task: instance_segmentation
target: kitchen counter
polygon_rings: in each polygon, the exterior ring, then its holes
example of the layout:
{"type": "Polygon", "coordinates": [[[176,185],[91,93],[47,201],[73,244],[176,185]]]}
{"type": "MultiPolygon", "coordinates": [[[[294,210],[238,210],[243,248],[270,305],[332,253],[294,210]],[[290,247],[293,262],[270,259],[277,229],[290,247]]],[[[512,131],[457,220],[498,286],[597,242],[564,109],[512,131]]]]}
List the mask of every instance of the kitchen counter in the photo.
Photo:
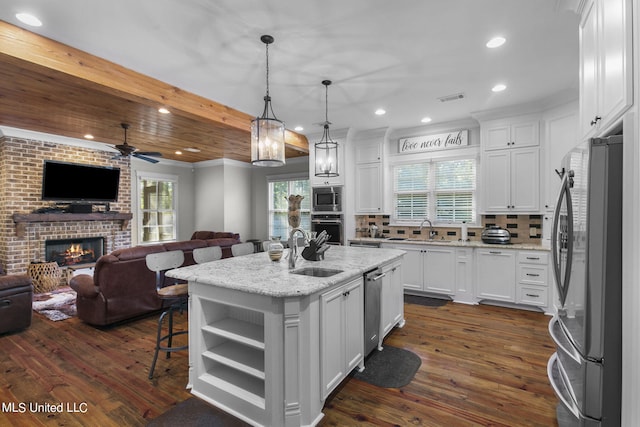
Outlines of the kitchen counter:
{"type": "Polygon", "coordinates": [[[288,267],[288,260],[284,258],[290,252],[286,249],[280,262],[272,262],[266,253],[257,253],[244,256],[227,258],[208,263],[192,265],[167,272],[167,276],[201,284],[216,286],[249,293],[275,297],[286,297],[308,295],[318,292],[361,275],[365,272],[402,256],[404,252],[396,249],[352,248],[346,246],[331,246],[325,253],[325,259],[321,261],[308,261],[299,256],[296,264],[295,271],[307,267],[317,267],[341,270],[343,272],[329,277],[313,277],[291,273],[288,267]]]}
{"type": "Polygon", "coordinates": [[[549,251],[550,249],[540,245],[519,243],[517,244],[490,244],[479,241],[472,241],[464,242],[455,240],[430,240],[409,238],[402,240],[391,238],[368,238],[353,238],[348,240],[349,243],[354,242],[361,243],[379,243],[402,244],[425,245],[436,245],[456,247],[485,248],[523,250],[528,250],[549,251]]]}
{"type": "Polygon", "coordinates": [[[317,425],[323,417],[322,410],[326,397],[356,368],[364,369],[364,309],[365,289],[363,273],[379,267],[384,271],[376,277],[385,296],[385,303],[381,308],[380,337],[396,325],[404,325],[403,291],[399,273],[405,251],[396,249],[358,248],[331,245],[322,261],[308,261],[299,256],[294,271],[309,267],[342,270],[331,277],[315,277],[290,273],[285,257],[278,262],[271,261],[266,252],[224,259],[180,268],[167,272],[167,276],[187,280],[189,284],[189,384],[192,394],[252,425],[293,427],[317,425]]]}

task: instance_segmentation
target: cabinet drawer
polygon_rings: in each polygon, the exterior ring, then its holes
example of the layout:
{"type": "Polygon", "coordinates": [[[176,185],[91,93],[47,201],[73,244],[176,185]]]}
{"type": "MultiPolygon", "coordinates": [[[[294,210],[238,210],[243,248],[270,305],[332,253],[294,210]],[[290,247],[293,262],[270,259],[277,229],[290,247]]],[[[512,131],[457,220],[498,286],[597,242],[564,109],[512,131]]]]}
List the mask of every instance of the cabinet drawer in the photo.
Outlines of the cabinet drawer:
{"type": "Polygon", "coordinates": [[[518,263],[535,264],[543,264],[548,265],[548,258],[549,254],[545,252],[539,251],[534,251],[530,252],[518,252],[518,263]]]}
{"type": "Polygon", "coordinates": [[[536,285],[547,286],[548,271],[548,267],[545,265],[534,265],[520,264],[518,267],[518,282],[522,284],[531,284],[536,285]]]}
{"type": "Polygon", "coordinates": [[[546,306],[548,301],[547,296],[547,288],[539,286],[517,284],[518,292],[517,303],[521,304],[525,304],[539,306],[546,306]]]}

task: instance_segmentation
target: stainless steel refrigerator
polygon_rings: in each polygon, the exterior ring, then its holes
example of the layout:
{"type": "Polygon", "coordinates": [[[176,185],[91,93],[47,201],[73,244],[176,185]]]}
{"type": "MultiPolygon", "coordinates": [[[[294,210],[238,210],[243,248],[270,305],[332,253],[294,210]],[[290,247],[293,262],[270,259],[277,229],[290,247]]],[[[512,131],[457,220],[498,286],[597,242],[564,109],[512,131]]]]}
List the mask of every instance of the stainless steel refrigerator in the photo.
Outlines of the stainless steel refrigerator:
{"type": "Polygon", "coordinates": [[[556,345],[556,351],[548,362],[548,375],[559,401],[557,412],[559,426],[619,426],[621,421],[621,392],[622,370],[621,366],[622,318],[621,308],[622,274],[622,135],[593,139],[575,148],[563,160],[561,191],[555,208],[552,235],[553,268],[556,281],[560,305],[549,325],[549,331],[556,345]]]}

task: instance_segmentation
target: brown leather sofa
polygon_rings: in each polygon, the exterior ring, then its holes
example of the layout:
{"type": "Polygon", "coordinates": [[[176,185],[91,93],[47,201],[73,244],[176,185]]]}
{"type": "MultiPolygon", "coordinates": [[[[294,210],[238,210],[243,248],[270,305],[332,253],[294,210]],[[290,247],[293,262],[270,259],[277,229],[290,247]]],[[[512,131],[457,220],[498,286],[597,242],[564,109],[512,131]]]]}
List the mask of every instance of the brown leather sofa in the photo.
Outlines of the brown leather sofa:
{"type": "Polygon", "coordinates": [[[0,334],[13,332],[28,328],[31,324],[32,318],[32,310],[33,288],[32,281],[30,277],[26,275],[0,275],[0,334]]]}
{"type": "Polygon", "coordinates": [[[192,253],[195,248],[211,246],[222,246],[223,257],[231,256],[231,244],[240,243],[239,235],[226,232],[234,237],[221,237],[204,240],[200,239],[120,249],[99,258],[96,263],[93,275],[78,275],[73,277],[69,284],[77,293],[76,305],[78,317],[86,323],[97,326],[104,326],[138,317],[162,309],[162,302],[156,295],[155,273],[146,267],[146,254],[175,250],[183,250],[185,257],[184,266],[195,264],[192,253]]]}

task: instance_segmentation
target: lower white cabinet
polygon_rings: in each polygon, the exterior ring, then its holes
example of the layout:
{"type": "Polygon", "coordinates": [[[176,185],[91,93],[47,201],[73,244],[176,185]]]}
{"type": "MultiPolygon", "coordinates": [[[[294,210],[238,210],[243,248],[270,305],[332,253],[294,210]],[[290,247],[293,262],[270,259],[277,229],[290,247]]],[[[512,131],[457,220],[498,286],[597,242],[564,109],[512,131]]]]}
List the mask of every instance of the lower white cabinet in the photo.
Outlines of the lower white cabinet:
{"type": "Polygon", "coordinates": [[[382,275],[383,273],[381,292],[381,320],[379,338],[379,348],[384,338],[398,323],[402,327],[404,323],[404,306],[401,264],[399,261],[382,267],[382,275]]]}
{"type": "Polygon", "coordinates": [[[359,364],[363,361],[364,345],[364,315],[363,280],[361,277],[320,295],[320,328],[321,392],[322,399],[326,398],[341,381],[359,364]]]}
{"type": "Polygon", "coordinates": [[[516,303],[523,304],[545,307],[548,305],[549,285],[549,275],[548,254],[540,252],[526,252],[522,251],[518,253],[518,261],[517,270],[518,268],[517,296],[516,303]]]}
{"type": "Polygon", "coordinates": [[[516,251],[511,250],[491,249],[478,249],[476,255],[477,267],[476,298],[510,302],[515,302],[516,264],[516,251]]]}

